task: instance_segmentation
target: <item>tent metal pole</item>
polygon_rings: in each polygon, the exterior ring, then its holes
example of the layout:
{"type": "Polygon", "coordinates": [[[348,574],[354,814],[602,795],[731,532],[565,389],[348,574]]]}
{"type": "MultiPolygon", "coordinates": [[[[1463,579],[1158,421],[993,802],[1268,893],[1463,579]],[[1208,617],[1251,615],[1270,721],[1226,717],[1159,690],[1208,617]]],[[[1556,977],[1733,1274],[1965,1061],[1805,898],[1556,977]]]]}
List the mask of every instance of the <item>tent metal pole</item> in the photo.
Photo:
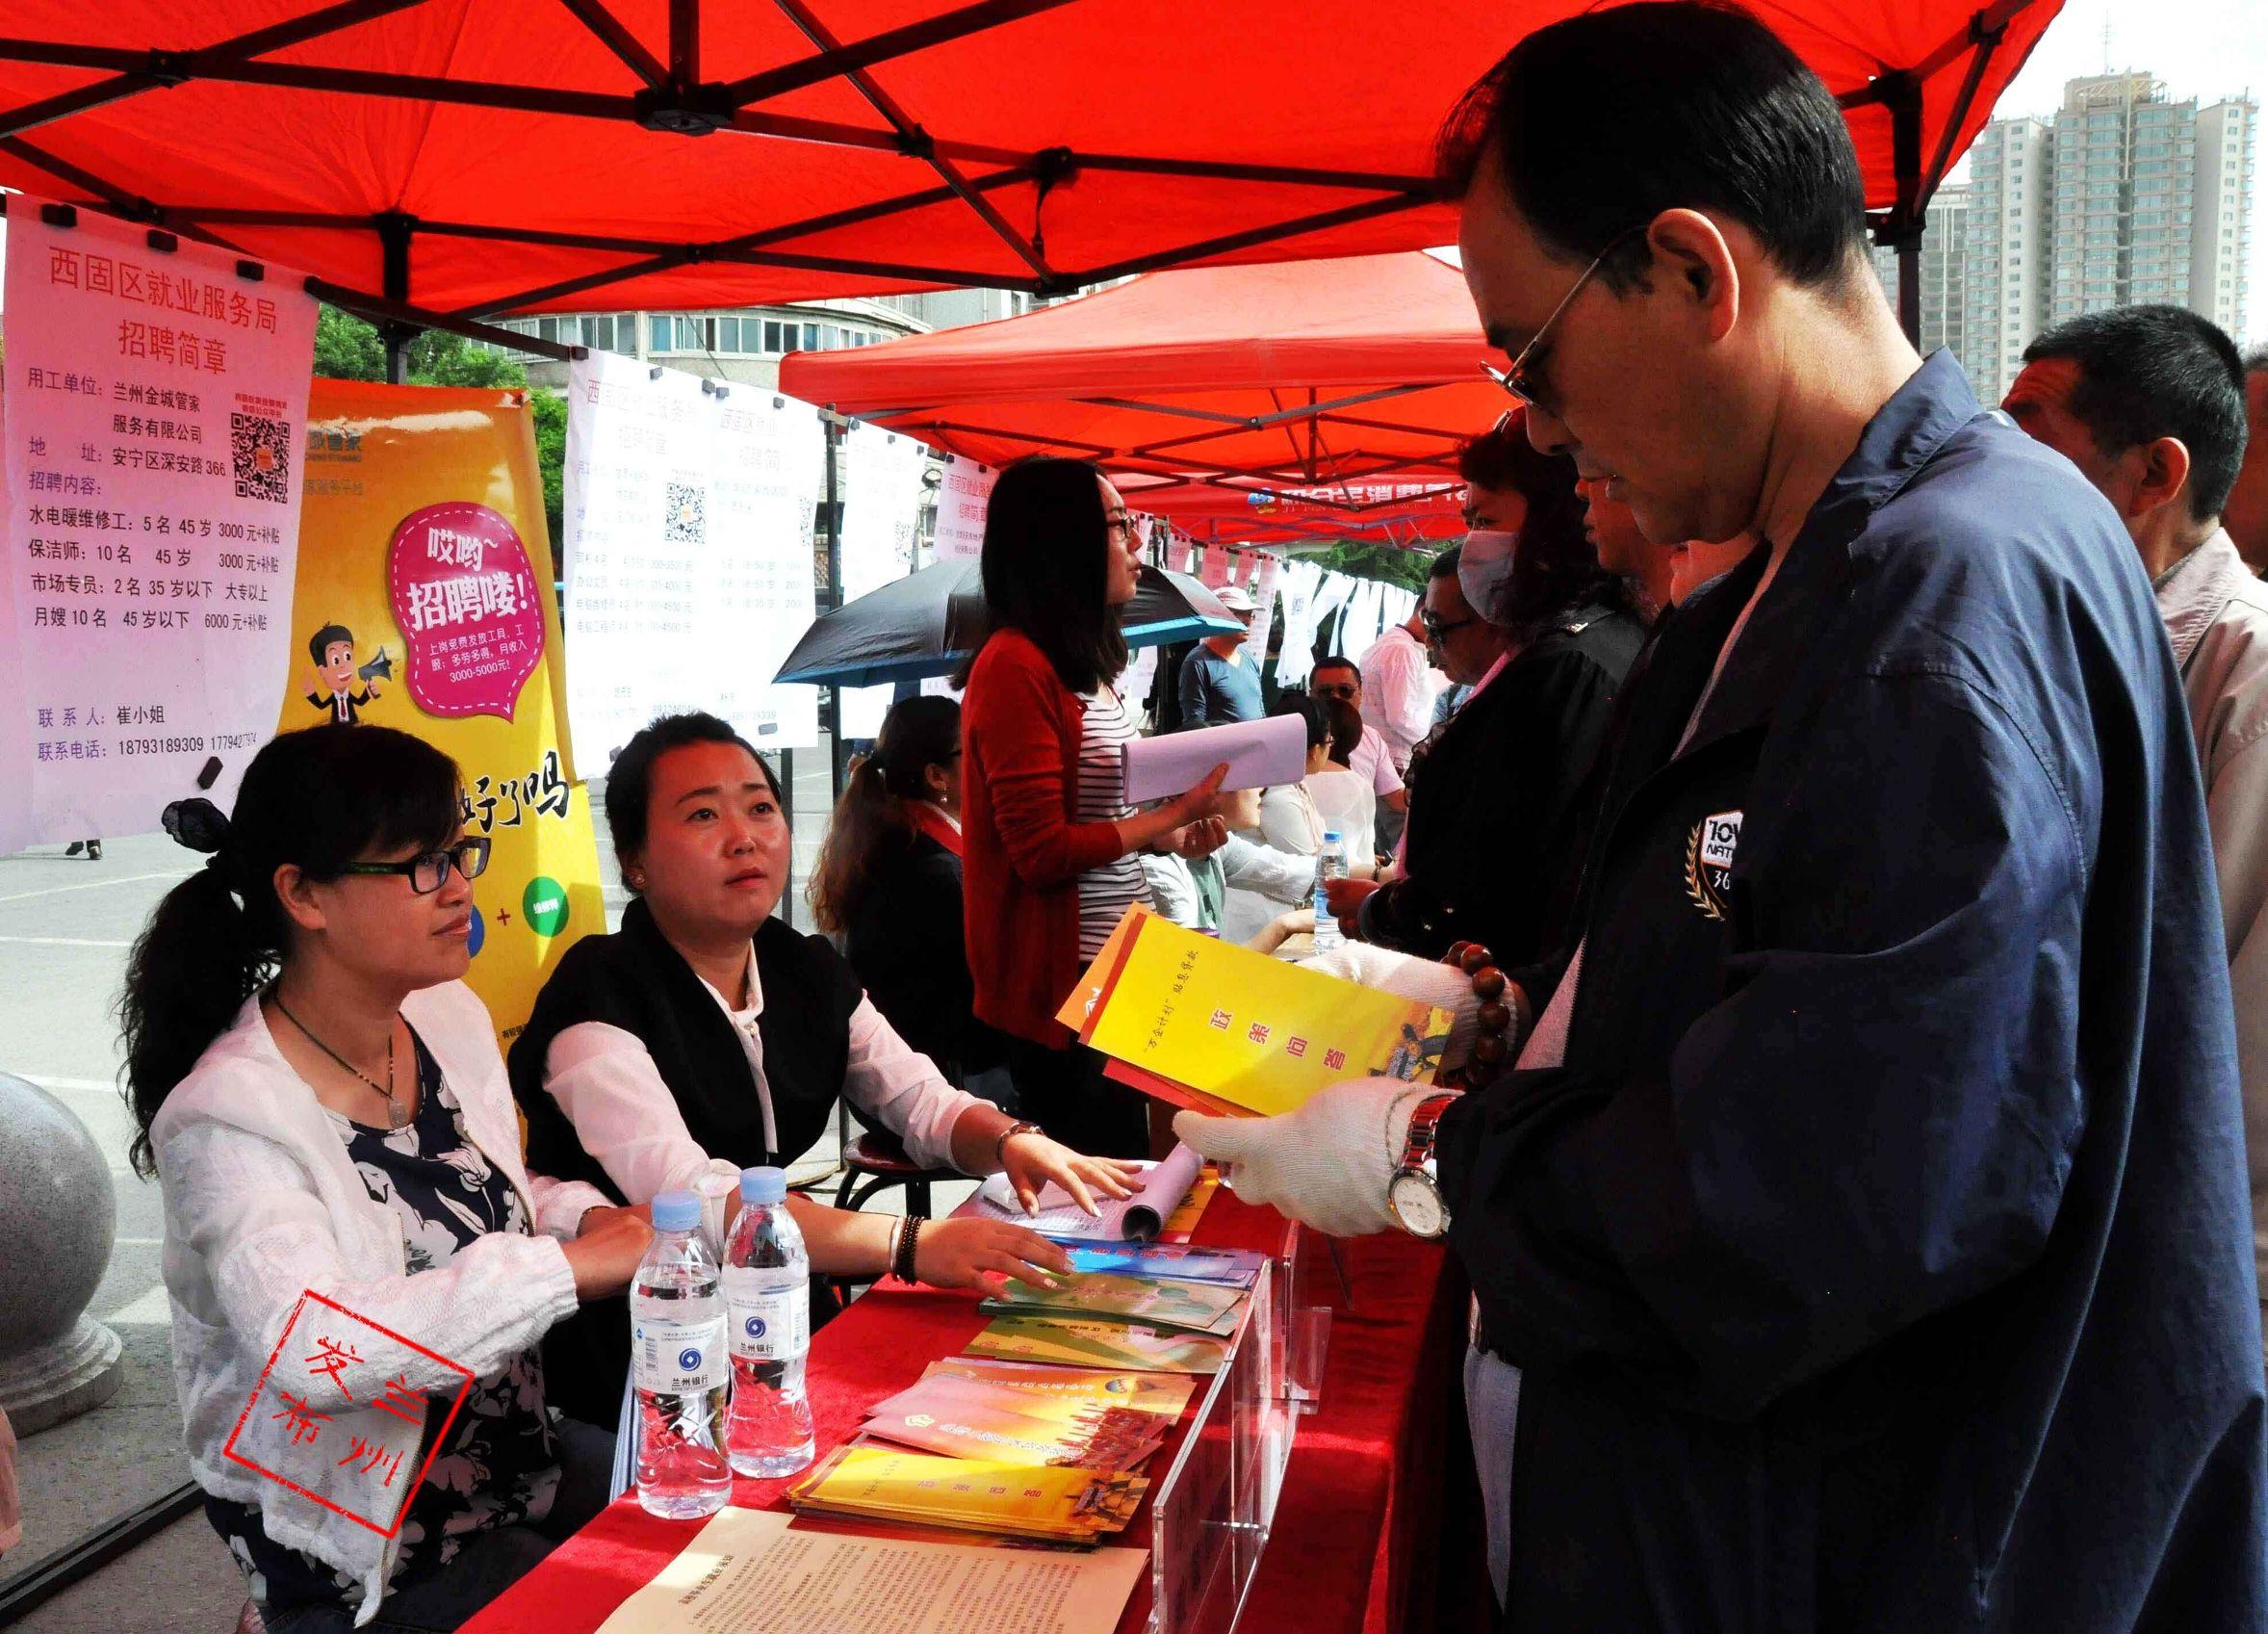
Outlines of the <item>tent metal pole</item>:
{"type": "MultiPolygon", "coordinates": [[[[825,491],[827,522],[827,579],[822,594],[822,612],[836,610],[843,602],[841,540],[842,511],[839,464],[844,425],[837,416],[825,416],[825,491]]],[[[839,800],[845,783],[847,759],[842,733],[841,687],[832,685],[827,690],[825,708],[830,742],[830,803],[839,800]]]]}
{"type": "Polygon", "coordinates": [[[1908,72],[1882,76],[1884,100],[1891,117],[1894,169],[1897,196],[1891,215],[1891,230],[1897,262],[1897,317],[1909,342],[1920,348],[1920,247],[1925,225],[1925,197],[1922,191],[1921,145],[1922,83],[1908,72]]]}

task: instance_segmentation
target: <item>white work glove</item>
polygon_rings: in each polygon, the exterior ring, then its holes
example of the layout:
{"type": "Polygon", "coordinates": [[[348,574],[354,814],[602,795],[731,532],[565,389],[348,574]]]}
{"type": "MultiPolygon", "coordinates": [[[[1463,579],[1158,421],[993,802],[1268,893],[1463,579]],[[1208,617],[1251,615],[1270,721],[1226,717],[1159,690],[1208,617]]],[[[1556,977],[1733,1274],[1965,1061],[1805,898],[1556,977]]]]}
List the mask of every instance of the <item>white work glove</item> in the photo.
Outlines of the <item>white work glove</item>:
{"type": "Polygon", "coordinates": [[[1387,1206],[1387,1187],[1400,1163],[1411,1113],[1431,1088],[1383,1076],[1327,1085],[1292,1112],[1270,1118],[1211,1117],[1184,1110],[1173,1120],[1176,1136],[1203,1155],[1223,1163],[1225,1180],[1238,1196],[1333,1235],[1350,1236],[1399,1228],[1387,1206]]]}
{"type": "Polygon", "coordinates": [[[1299,961],[1302,968],[1314,970],[1371,988],[1428,1002],[1450,1012],[1455,1019],[1437,1069],[1440,1074],[1455,1073],[1466,1063],[1478,1034],[1480,1000],[1473,995],[1471,978],[1455,967],[1361,943],[1347,942],[1337,948],[1299,961]]]}

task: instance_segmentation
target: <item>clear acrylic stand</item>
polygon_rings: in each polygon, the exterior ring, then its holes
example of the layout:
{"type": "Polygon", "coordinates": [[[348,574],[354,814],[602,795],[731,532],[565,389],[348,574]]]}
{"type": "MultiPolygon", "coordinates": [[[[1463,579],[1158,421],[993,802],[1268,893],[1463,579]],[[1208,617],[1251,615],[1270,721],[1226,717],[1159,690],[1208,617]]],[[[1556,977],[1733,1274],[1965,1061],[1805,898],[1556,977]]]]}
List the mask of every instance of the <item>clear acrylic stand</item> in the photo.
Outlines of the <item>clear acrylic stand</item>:
{"type": "Polygon", "coordinates": [[[1262,1265],[1242,1323],[1223,1366],[1209,1383],[1176,1456],[1152,1494],[1150,1557],[1152,1596],[1148,1634],[1230,1634],[1265,1547],[1298,1416],[1282,1373],[1286,1351],[1280,1340],[1283,1267],[1273,1259],[1262,1265]]]}

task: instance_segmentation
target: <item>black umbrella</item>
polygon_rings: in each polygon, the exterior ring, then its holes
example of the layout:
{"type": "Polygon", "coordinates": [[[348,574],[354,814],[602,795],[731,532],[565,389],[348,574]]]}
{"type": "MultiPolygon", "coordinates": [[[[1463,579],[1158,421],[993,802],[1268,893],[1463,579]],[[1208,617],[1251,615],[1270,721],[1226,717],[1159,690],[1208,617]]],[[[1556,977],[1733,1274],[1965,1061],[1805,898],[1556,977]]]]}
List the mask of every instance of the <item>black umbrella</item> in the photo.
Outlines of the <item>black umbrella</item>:
{"type": "MultiPolygon", "coordinates": [[[[941,562],[893,582],[814,620],[778,672],[776,681],[849,687],[893,683],[949,674],[980,645],[990,628],[977,560],[941,562]]],[[[1135,596],[1121,610],[1121,629],[1129,647],[1153,646],[1245,631],[1245,627],[1196,577],[1145,564],[1140,569],[1135,596]]]]}

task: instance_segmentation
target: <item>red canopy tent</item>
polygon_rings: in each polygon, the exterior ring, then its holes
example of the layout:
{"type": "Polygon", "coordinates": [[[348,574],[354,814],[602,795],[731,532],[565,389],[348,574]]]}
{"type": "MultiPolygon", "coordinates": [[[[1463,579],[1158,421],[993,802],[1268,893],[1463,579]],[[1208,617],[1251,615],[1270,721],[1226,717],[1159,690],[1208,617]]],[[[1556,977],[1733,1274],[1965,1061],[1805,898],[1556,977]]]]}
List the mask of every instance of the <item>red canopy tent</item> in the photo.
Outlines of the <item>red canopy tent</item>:
{"type": "Polygon", "coordinates": [[[1129,502],[1199,534],[1246,539],[1434,532],[1456,525],[1455,460],[1460,444],[1497,420],[1509,402],[1481,369],[1491,356],[1458,269],[1426,252],[1157,272],[1094,295],[1001,322],[919,335],[858,350],[792,353],[781,365],[784,391],[989,464],[1041,451],[1092,456],[1122,480],[1129,502]]]}
{"type": "MultiPolygon", "coordinates": [[[[374,315],[463,328],[472,317],[504,312],[719,305],[956,284],[1062,292],[1169,265],[1371,253],[1447,242],[1452,229],[1428,175],[1430,138],[1458,94],[1520,34],[1583,8],[1588,0],[1324,0],[1298,13],[1199,0],[781,0],[765,5],[653,0],[10,0],[0,40],[0,183],[124,213],[156,227],[218,239],[316,275],[323,295],[374,315]]],[[[1923,202],[2056,12],[2061,0],[1756,0],[1757,9],[1819,72],[1847,107],[1873,206],[1894,237],[1918,231],[1923,202]]]]}

